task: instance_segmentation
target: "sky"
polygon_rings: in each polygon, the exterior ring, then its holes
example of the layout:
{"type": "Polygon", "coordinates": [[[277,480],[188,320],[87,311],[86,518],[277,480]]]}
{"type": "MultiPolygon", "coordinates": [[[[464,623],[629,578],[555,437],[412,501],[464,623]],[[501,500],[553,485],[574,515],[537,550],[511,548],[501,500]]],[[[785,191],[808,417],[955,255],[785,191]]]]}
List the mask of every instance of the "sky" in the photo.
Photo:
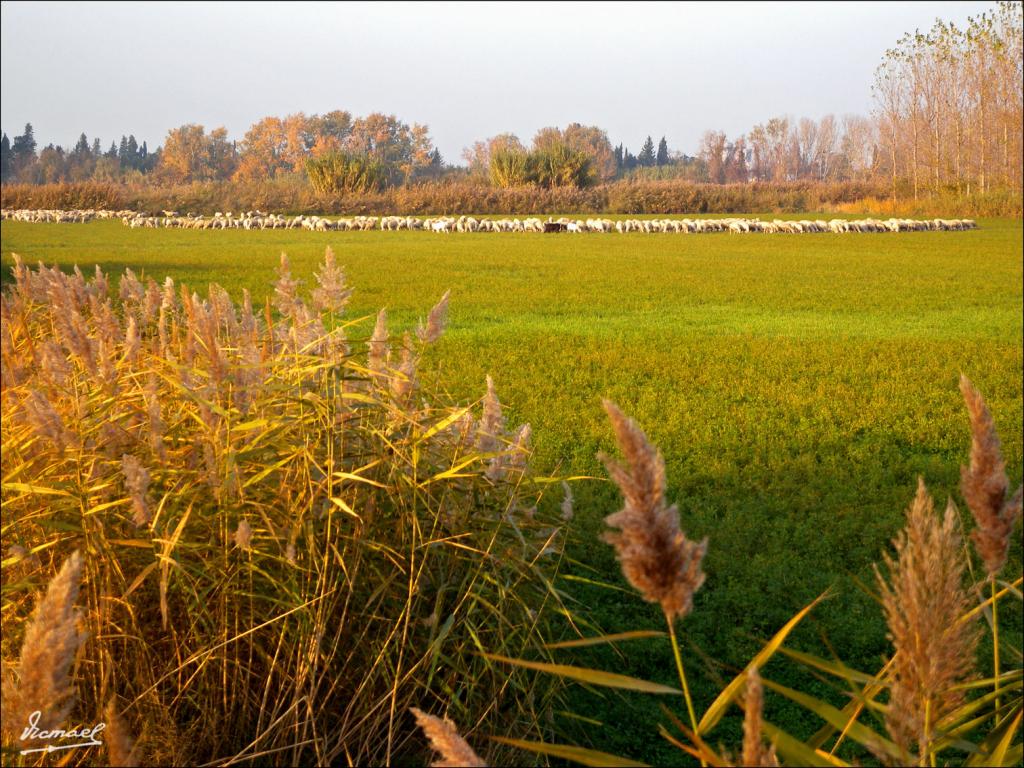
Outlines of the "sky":
{"type": "Polygon", "coordinates": [[[5,2],[0,5],[0,126],[12,139],[31,121],[40,148],[51,142],[71,147],[83,131],[107,146],[129,132],[153,148],[163,143],[168,129],[188,123],[227,128],[231,138],[241,140],[249,126],[262,117],[345,109],[358,117],[378,110],[410,123],[425,123],[446,161],[460,163],[463,148],[499,133],[513,132],[527,144],[539,128],[576,122],[603,127],[614,145],[622,142],[636,154],[647,135],[666,138],[670,149],[695,154],[704,130],[723,130],[732,139],[773,116],[812,117],[870,112],[873,71],[904,32],[929,29],[937,17],[960,24],[992,7],[994,2],[662,3],[111,3],[5,2]]]}

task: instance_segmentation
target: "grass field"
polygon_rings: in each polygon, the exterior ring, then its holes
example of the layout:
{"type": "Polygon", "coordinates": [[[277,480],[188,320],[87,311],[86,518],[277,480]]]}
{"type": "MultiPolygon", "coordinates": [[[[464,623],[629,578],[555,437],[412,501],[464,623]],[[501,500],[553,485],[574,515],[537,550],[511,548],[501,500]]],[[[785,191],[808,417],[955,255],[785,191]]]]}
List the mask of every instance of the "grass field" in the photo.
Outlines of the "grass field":
{"type": "MultiPolygon", "coordinates": [[[[822,636],[851,665],[873,672],[887,647],[880,608],[856,583],[874,586],[871,566],[900,526],[920,474],[940,501],[957,492],[960,464],[966,461],[970,435],[956,378],[967,373],[986,396],[1001,435],[1012,484],[1020,482],[1022,461],[1022,227],[1020,221],[982,220],[977,231],[864,235],[433,235],[415,232],[344,233],[134,230],[109,222],[74,225],[2,224],[3,279],[8,280],[12,251],[28,261],[120,272],[125,266],[159,279],[168,275],[203,293],[208,282],[220,282],[235,298],[247,287],[259,301],[269,294],[281,251],[290,256],[294,275],[309,283],[326,244],[333,248],[356,290],[348,315],[357,318],[387,306],[393,332],[413,325],[448,287],[452,289],[449,332],[432,350],[423,373],[462,401],[482,396],[486,374],[492,373],[511,422],[533,424],[537,471],[604,476],[594,454],[613,447],[600,399],[608,396],[638,421],[667,457],[671,499],[679,503],[685,532],[695,539],[708,535],[707,580],[682,628],[699,711],[710,701],[719,679],[746,661],[761,641],[829,585],[836,591],[794,640],[822,652],[822,636]]],[[[623,586],[609,547],[595,539],[603,517],[616,508],[619,496],[606,481],[576,483],[576,536],[563,588],[578,600],[578,613],[609,632],[663,627],[658,612],[633,594],[590,582],[623,586]]],[[[656,701],[576,690],[568,707],[603,725],[563,721],[577,742],[589,738],[598,749],[657,762],[678,761],[678,753],[660,746],[656,701]]],[[[566,651],[566,660],[671,683],[675,672],[667,645],[653,641],[623,646],[623,653],[566,651]]],[[[769,697],[766,715],[804,736],[818,727],[769,697]]],[[[1019,639],[1020,614],[1005,619],[1019,639]]],[[[372,320],[349,336],[369,336],[372,320]]],[[[1019,534],[1010,559],[1020,563],[1019,534]]]]}

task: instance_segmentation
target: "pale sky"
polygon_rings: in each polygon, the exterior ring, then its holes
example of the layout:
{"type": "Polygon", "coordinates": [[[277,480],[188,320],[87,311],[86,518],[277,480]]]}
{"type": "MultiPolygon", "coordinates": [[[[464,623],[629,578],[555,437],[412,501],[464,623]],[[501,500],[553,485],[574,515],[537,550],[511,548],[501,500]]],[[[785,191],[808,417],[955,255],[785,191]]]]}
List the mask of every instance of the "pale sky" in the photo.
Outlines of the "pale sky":
{"type": "Polygon", "coordinates": [[[82,131],[107,146],[129,132],[153,148],[162,144],[168,129],[187,123],[224,128],[239,141],[250,124],[263,117],[344,109],[359,117],[377,110],[426,125],[447,162],[460,162],[463,147],[508,130],[528,144],[539,127],[577,122],[604,127],[614,145],[623,141],[635,154],[646,136],[666,136],[670,149],[695,154],[703,131],[723,130],[732,138],[775,115],[817,117],[870,112],[872,72],[903,32],[929,29],[937,16],[959,24],[993,6],[993,2],[769,3],[415,3],[4,3],[0,4],[0,126],[12,139],[31,121],[40,148],[51,142],[70,147],[82,131]]]}

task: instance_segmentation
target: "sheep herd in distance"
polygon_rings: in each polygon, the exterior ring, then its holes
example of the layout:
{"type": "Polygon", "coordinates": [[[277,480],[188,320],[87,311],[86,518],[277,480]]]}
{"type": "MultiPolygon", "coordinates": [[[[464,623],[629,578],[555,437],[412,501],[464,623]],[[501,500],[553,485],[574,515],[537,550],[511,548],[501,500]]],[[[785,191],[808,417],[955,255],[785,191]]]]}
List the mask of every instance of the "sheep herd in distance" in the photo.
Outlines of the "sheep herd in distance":
{"type": "Polygon", "coordinates": [[[727,232],[736,234],[755,233],[775,234],[952,231],[976,229],[978,225],[974,219],[920,219],[896,218],[882,219],[780,220],[765,221],[758,218],[666,218],[644,219],[628,218],[617,220],[602,218],[572,219],[565,217],[543,219],[539,218],[447,216],[421,218],[413,216],[357,216],[332,219],[314,215],[289,216],[258,211],[250,211],[239,214],[217,212],[211,217],[167,211],[158,216],[127,210],[36,210],[21,209],[0,211],[0,219],[33,223],[80,223],[96,220],[120,219],[124,225],[133,228],[226,229],[264,230],[269,229],[302,229],[313,231],[417,230],[442,234],[483,232],[656,233],[702,233],[727,232]]]}

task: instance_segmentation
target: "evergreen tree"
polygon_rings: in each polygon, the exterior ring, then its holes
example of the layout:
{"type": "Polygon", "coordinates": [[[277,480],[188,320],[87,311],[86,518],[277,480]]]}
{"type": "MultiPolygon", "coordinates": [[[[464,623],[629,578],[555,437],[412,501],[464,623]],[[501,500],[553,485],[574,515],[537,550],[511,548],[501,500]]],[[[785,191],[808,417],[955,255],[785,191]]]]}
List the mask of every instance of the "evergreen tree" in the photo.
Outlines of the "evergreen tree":
{"type": "Polygon", "coordinates": [[[127,151],[128,165],[130,168],[137,169],[140,167],[140,161],[138,145],[134,135],[129,135],[127,143],[127,151]]]}
{"type": "Polygon", "coordinates": [[[113,159],[118,159],[119,155],[118,152],[118,148],[115,142],[113,140],[109,149],[106,154],[106,157],[113,159]]]}
{"type": "Polygon", "coordinates": [[[637,158],[637,163],[642,167],[650,167],[654,165],[656,160],[654,144],[651,136],[648,136],[637,158]]]}
{"type": "Polygon", "coordinates": [[[35,160],[36,141],[34,137],[33,129],[31,124],[27,123],[23,134],[14,138],[11,148],[12,152],[12,162],[15,167],[19,168],[35,160]]]}
{"type": "Polygon", "coordinates": [[[90,154],[90,146],[86,134],[83,132],[80,137],[73,150],[72,154],[78,157],[84,156],[90,154]]]}
{"type": "Polygon", "coordinates": [[[614,150],[614,155],[616,171],[618,174],[623,169],[624,155],[624,146],[620,143],[614,150]]]}
{"type": "Polygon", "coordinates": [[[6,133],[3,133],[0,143],[0,180],[7,181],[11,172],[12,162],[12,153],[10,141],[6,133]]]}
{"type": "Polygon", "coordinates": [[[122,169],[129,166],[129,160],[127,139],[126,135],[122,135],[117,155],[122,169]]]}
{"type": "Polygon", "coordinates": [[[636,156],[635,156],[626,149],[623,163],[624,167],[627,171],[636,168],[638,164],[638,160],[636,156]]]}
{"type": "Polygon", "coordinates": [[[666,138],[663,135],[658,145],[656,159],[656,163],[658,167],[669,164],[669,156],[666,138]]]}
{"type": "Polygon", "coordinates": [[[102,155],[101,142],[98,137],[94,139],[92,147],[92,152],[93,156],[97,158],[102,155]]]}

